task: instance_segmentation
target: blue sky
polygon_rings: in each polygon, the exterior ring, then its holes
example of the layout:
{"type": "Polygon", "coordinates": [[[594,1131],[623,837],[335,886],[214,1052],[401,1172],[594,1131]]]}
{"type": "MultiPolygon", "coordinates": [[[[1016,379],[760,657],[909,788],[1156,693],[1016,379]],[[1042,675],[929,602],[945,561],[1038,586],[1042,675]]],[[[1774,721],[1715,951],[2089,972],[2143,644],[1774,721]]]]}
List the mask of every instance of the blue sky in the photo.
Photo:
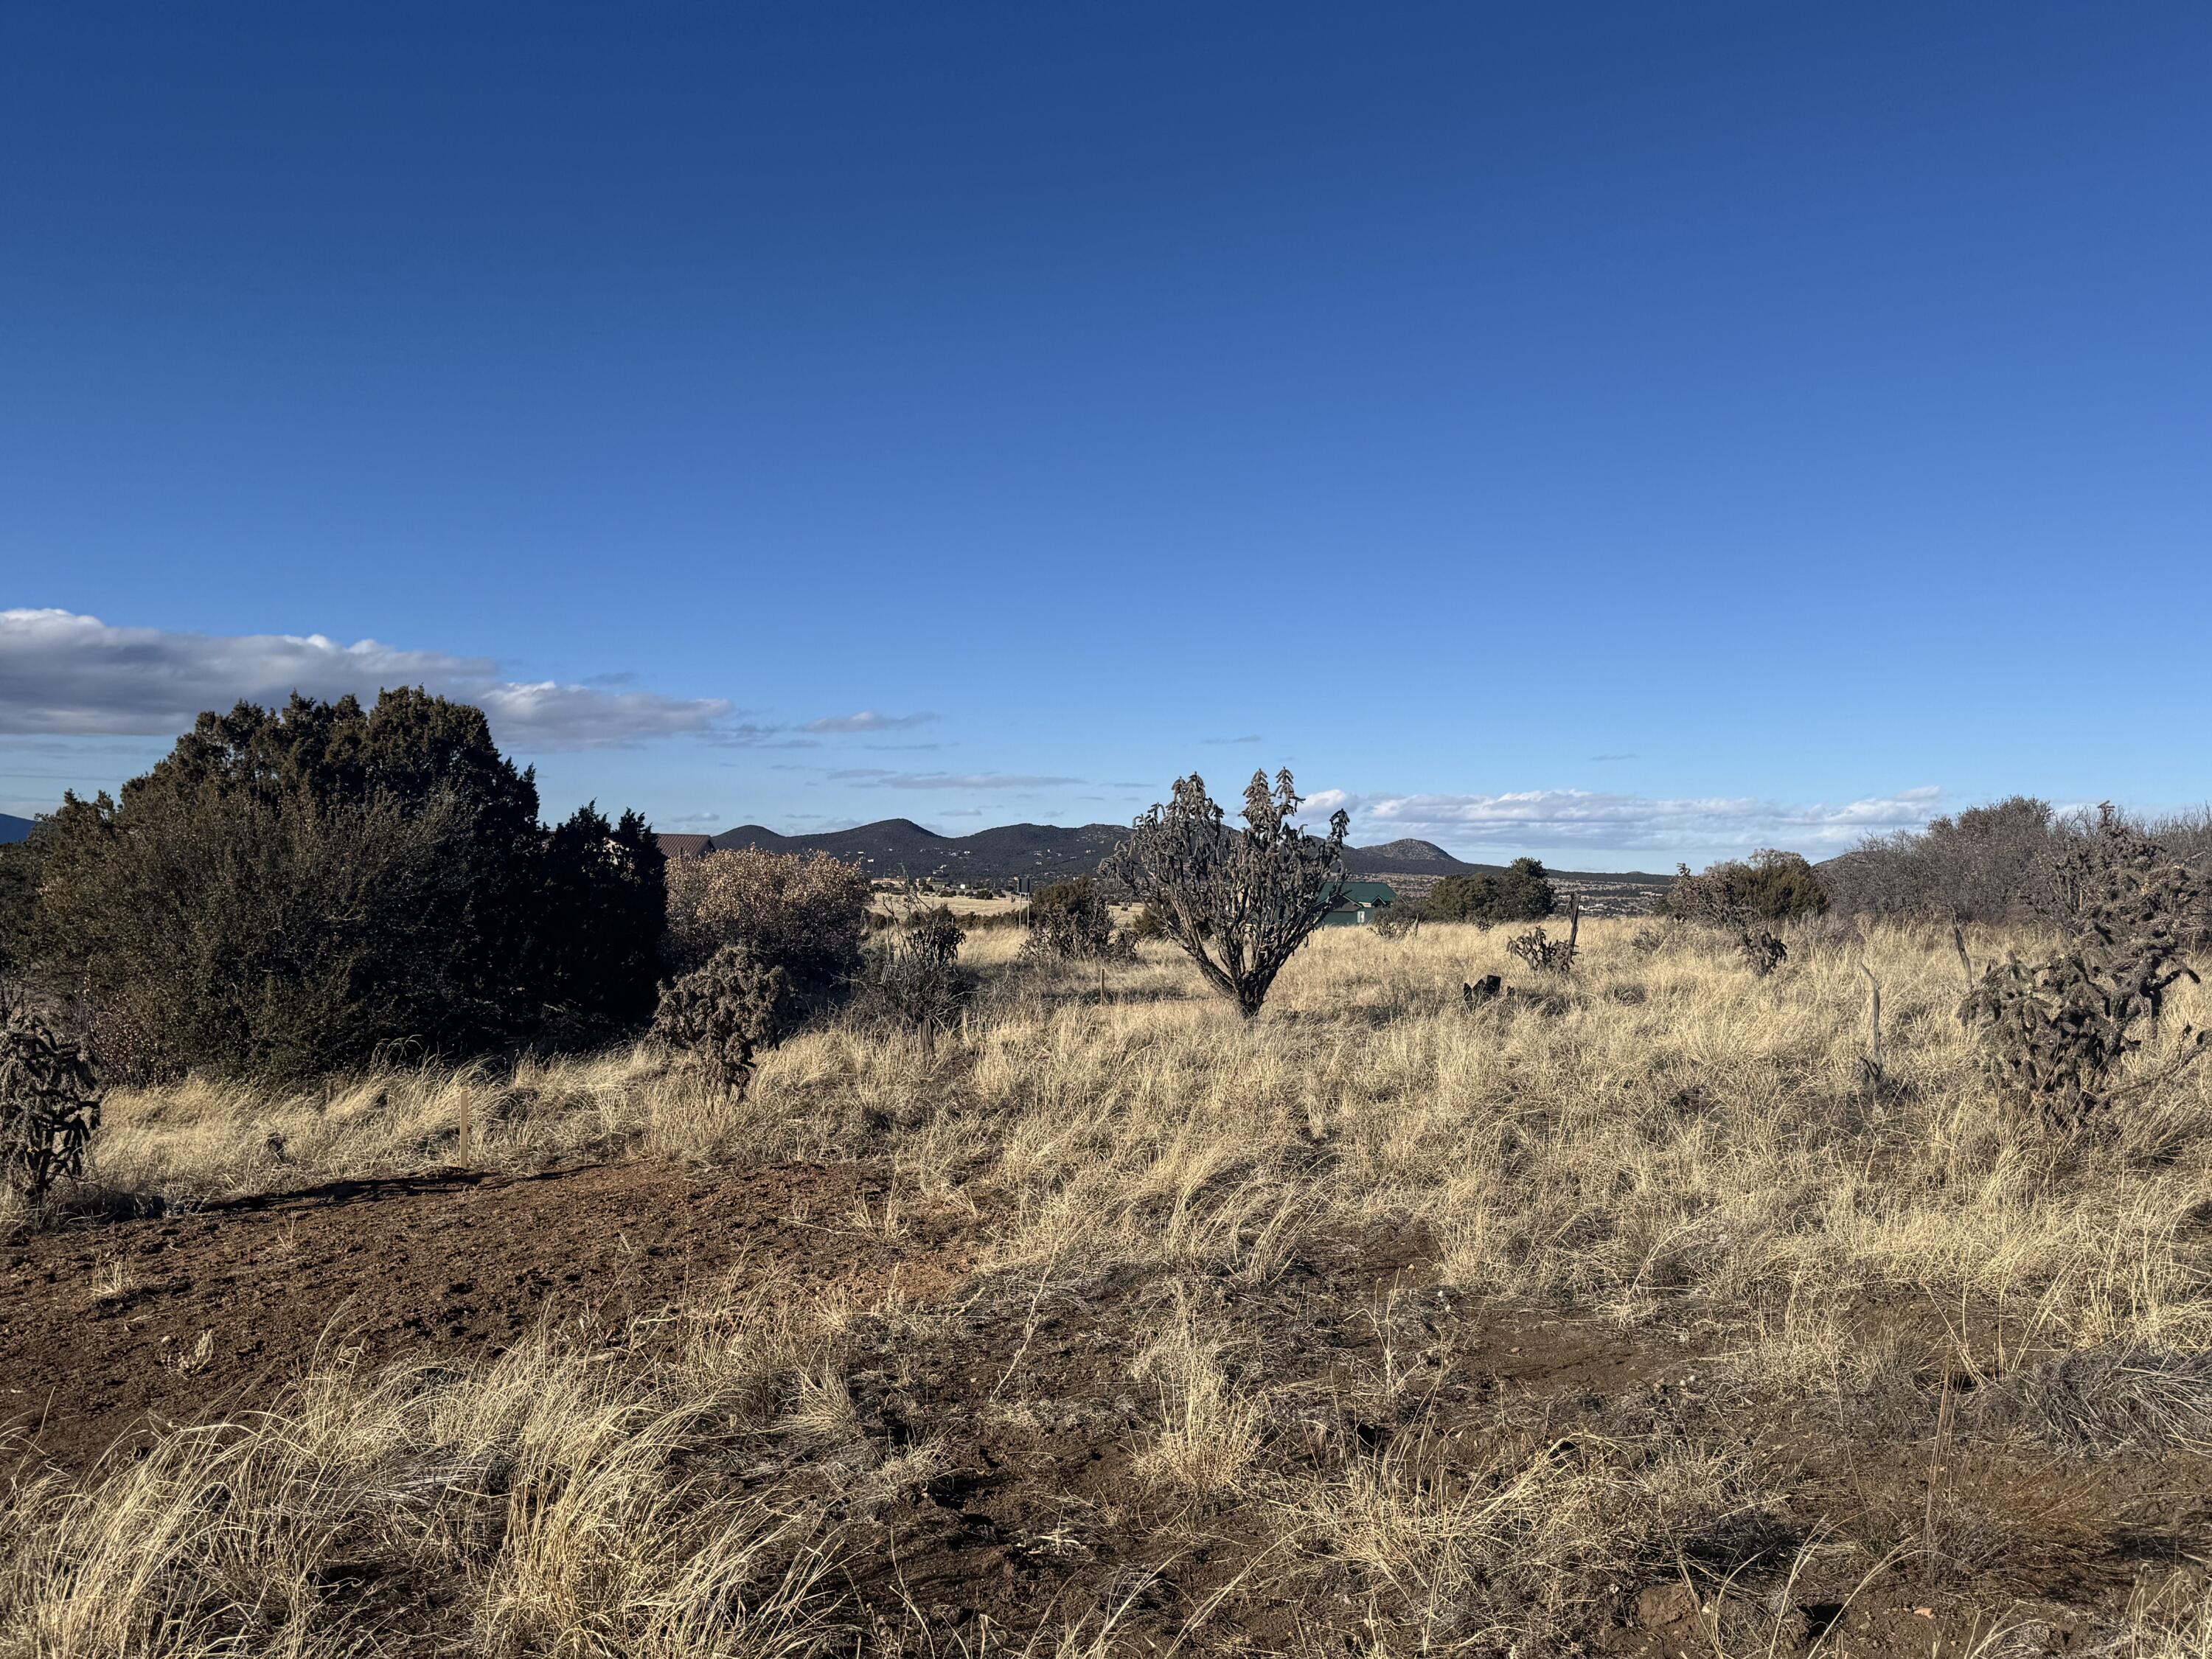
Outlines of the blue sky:
{"type": "Polygon", "coordinates": [[[2013,790],[2162,807],[2212,795],[2203,668],[2212,546],[2212,9],[2193,5],[1057,5],[119,7],[70,0],[0,10],[0,811],[24,811],[138,770],[201,702],[410,680],[482,698],[555,807],[639,805],[663,828],[1125,820],[1194,766],[1231,796],[1258,763],[1352,805],[1357,841],[1418,833],[1478,858],[1532,851],[1565,867],[1658,867],[1770,842],[1830,852],[1860,834],[2013,790]]]}

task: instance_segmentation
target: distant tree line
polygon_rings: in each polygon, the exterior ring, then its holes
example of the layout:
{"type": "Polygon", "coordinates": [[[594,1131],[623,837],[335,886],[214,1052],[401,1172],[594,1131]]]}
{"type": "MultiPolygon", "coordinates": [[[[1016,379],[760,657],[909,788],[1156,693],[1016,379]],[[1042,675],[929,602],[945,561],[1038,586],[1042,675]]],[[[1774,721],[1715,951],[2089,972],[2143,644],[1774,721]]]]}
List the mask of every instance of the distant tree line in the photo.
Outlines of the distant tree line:
{"type": "Polygon", "coordinates": [[[2015,796],[1933,820],[1923,830],[1875,837],[1820,867],[1820,877],[1834,907],[1844,913],[1974,922],[2069,925],[2081,908],[2079,854],[2116,823],[2153,837],[2180,866],[2212,875],[2212,809],[2146,820],[2086,811],[2062,814],[2039,798],[2015,796]]]}
{"type": "MultiPolygon", "coordinates": [[[[21,843],[0,848],[0,977],[71,1014],[108,1078],[204,1073],[289,1080],[398,1057],[461,1059],[526,1047],[586,1047],[644,1030],[665,986],[721,963],[683,1006],[718,1010],[718,1041],[743,1055],[851,994],[939,1028],[964,993],[956,936],[975,921],[916,911],[871,946],[871,883],[859,868],[830,858],[736,850],[665,866],[645,819],[585,805],[556,824],[541,823],[535,776],[499,753],[481,710],[404,689],[366,706],[352,697],[204,714],[166,757],[112,798],[70,796],[21,843]]],[[[1032,929],[1031,954],[1085,958],[1127,954],[1131,938],[1171,938],[1247,1013],[1255,1012],[1276,973],[1343,891],[1343,823],[1320,837],[1297,828],[1297,795],[1286,775],[1254,778],[1237,827],[1194,776],[1142,819],[1100,875],[1045,887],[1007,921],[1032,929]],[[1125,936],[1112,927],[1109,890],[1144,905],[1125,936]]],[[[1817,868],[1798,854],[1767,849],[1680,874],[1661,908],[1780,951],[1759,928],[1822,913],[2069,926],[2082,909],[2083,847],[2126,824],[2014,797],[1869,842],[1817,868]]],[[[1524,857],[1501,872],[1452,878],[1381,913],[1389,932],[1428,921],[1492,925],[1549,917],[1559,896],[1540,860],[1524,857]]],[[[2212,810],[2144,826],[2180,865],[2212,876],[2212,810]]]]}

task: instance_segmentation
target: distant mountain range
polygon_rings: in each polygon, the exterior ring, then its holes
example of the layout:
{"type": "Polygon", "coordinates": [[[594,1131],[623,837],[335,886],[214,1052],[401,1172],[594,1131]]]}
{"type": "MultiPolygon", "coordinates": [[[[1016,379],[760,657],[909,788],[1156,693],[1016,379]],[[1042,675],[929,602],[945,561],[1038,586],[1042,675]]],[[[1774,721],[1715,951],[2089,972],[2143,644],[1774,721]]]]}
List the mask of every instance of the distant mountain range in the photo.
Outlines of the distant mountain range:
{"type": "Polygon", "coordinates": [[[27,838],[33,825],[33,820],[0,812],[0,845],[21,842],[27,838]]]}
{"type": "Polygon", "coordinates": [[[781,852],[822,851],[862,866],[873,875],[997,884],[1018,880],[1052,881],[1093,872],[1102,858],[1127,836],[1126,828],[1103,824],[1066,827],[1021,823],[981,830],[964,836],[943,836],[907,819],[898,817],[843,830],[811,835],[786,836],[757,825],[740,826],[710,838],[715,849],[749,848],[781,852]]]}
{"type": "MultiPolygon", "coordinates": [[[[1095,872],[1100,860],[1129,834],[1126,825],[1097,823],[1071,827],[1018,823],[954,837],[938,834],[907,819],[896,818],[830,833],[786,836],[757,825],[744,825],[707,839],[717,849],[750,848],[779,852],[822,851],[860,864],[876,877],[909,877],[990,885],[1056,881],[1095,872]]],[[[1428,841],[1406,838],[1369,848],[1346,848],[1346,871],[1354,876],[1395,878],[1410,892],[1421,892],[1443,877],[1497,872],[1504,866],[1465,862],[1428,841]]],[[[1632,908],[1664,889],[1670,877],[1640,873],[1553,873],[1559,884],[1595,898],[1601,894],[1632,908]]]]}

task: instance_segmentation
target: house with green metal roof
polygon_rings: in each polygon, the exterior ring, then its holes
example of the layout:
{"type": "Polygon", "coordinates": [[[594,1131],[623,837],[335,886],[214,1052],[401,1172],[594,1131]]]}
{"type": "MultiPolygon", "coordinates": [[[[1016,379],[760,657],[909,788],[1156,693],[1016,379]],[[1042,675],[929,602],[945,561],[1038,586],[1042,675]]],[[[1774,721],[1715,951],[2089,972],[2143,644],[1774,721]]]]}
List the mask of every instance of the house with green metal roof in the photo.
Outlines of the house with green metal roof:
{"type": "Polygon", "coordinates": [[[1334,906],[1323,916],[1321,926],[1335,927],[1367,925],[1378,911],[1395,902],[1397,896],[1392,886],[1382,882],[1346,882],[1334,906]]]}

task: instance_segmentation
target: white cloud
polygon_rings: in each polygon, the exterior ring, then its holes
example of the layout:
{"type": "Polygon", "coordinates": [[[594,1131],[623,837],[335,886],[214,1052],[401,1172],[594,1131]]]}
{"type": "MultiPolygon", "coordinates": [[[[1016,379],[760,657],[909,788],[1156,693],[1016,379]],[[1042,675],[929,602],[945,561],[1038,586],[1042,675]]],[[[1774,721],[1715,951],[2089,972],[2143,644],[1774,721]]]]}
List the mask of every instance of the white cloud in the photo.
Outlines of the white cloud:
{"type": "Polygon", "coordinates": [[[1837,805],[1779,803],[1750,797],[1670,799],[1575,790],[1534,790],[1490,795],[1361,795],[1334,789],[1320,791],[1304,802],[1302,817],[1318,823],[1340,806],[1354,814],[1357,839],[1365,842],[1410,836],[1434,840],[1451,848],[1582,847],[1595,850],[1696,850],[1777,845],[1808,852],[1842,849],[1869,834],[1921,826],[1935,815],[1944,792],[1933,785],[1837,805]]]}
{"type": "Polygon", "coordinates": [[[743,742],[747,728],[727,726],[732,707],[725,699],[673,699],[647,692],[551,682],[520,683],[502,679],[491,659],[395,647],[367,639],[348,646],[322,635],[226,635],[115,626],[64,610],[0,610],[0,733],[70,735],[169,735],[186,729],[202,709],[226,709],[240,700],[279,704],[294,692],[328,699],[349,692],[368,698],[381,688],[412,685],[483,707],[503,744],[538,750],[608,747],[691,732],[743,742]]]}

